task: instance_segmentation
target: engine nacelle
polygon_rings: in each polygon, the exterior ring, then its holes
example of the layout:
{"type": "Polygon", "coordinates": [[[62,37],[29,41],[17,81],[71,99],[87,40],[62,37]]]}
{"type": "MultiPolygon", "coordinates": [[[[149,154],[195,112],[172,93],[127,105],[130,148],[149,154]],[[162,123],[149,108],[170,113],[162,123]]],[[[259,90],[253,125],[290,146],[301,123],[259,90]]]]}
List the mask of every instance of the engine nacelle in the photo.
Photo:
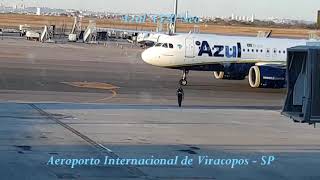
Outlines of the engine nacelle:
{"type": "Polygon", "coordinates": [[[220,79],[237,80],[243,80],[247,76],[249,69],[255,64],[247,63],[249,64],[242,63],[244,64],[224,64],[224,71],[214,71],[214,76],[216,79],[220,79]]]}
{"type": "Polygon", "coordinates": [[[213,74],[216,79],[225,79],[225,75],[224,77],[225,74],[224,71],[214,71],[213,74]]]}
{"type": "Polygon", "coordinates": [[[261,87],[268,88],[281,88],[285,87],[286,81],[286,71],[285,67],[281,66],[252,66],[249,71],[248,79],[249,81],[249,85],[253,88],[257,88],[261,87]]]}

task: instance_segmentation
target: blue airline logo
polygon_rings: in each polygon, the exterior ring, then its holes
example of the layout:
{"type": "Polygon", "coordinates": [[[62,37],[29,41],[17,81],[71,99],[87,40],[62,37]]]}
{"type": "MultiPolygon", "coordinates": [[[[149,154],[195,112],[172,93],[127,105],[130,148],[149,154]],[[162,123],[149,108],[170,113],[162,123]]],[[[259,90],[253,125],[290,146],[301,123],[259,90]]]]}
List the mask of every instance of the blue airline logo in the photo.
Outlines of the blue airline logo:
{"type": "Polygon", "coordinates": [[[210,57],[218,57],[237,58],[241,58],[241,43],[236,43],[238,44],[234,46],[216,45],[210,46],[208,42],[203,40],[201,44],[198,40],[195,45],[199,46],[199,51],[198,56],[202,56],[205,54],[206,54],[210,57]]]}

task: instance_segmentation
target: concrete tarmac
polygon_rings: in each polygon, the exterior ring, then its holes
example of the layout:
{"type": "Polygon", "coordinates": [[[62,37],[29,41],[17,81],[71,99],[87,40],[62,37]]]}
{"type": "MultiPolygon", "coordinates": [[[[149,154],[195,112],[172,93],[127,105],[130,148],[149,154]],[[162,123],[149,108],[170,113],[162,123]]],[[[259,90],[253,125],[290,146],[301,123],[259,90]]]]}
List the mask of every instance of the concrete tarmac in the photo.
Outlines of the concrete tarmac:
{"type": "Polygon", "coordinates": [[[140,59],[141,49],[125,44],[118,44],[110,41],[107,46],[71,43],[61,44],[46,44],[18,39],[6,38],[0,42],[0,115],[0,155],[1,159],[0,168],[1,179],[171,179],[305,179],[319,179],[320,173],[316,170],[320,163],[319,144],[318,140],[320,136],[319,130],[306,125],[296,124],[279,114],[285,94],[284,89],[250,89],[246,81],[233,81],[215,80],[210,73],[198,72],[191,72],[189,79],[190,85],[185,88],[184,108],[177,108],[175,92],[182,72],[149,66],[140,59]],[[169,159],[177,157],[177,165],[103,165],[106,156],[112,159],[169,159]],[[77,159],[88,158],[99,159],[101,163],[94,165],[71,166],[66,164],[50,163],[50,158],[59,159],[77,159]],[[181,163],[184,158],[193,159],[193,163],[186,165],[181,163]],[[229,160],[240,163],[233,166],[225,162],[229,160]]]}
{"type": "MultiPolygon", "coordinates": [[[[45,44],[23,40],[7,39],[0,41],[0,100],[7,100],[30,102],[44,101],[49,102],[105,103],[120,104],[152,104],[171,105],[176,104],[176,90],[182,73],[180,71],[155,67],[145,64],[141,59],[140,55],[142,50],[135,47],[131,48],[131,45],[124,45],[123,48],[117,47],[115,42],[109,44],[108,47],[92,45],[78,44],[45,44]],[[117,87],[114,92],[100,88],[92,89],[75,87],[61,82],[86,82],[90,83],[95,82],[103,83],[117,87]]],[[[208,105],[243,106],[256,106],[260,107],[267,106],[281,106],[284,99],[285,89],[253,89],[249,87],[247,80],[240,81],[218,80],[214,79],[212,73],[208,72],[192,72],[188,76],[189,86],[185,87],[185,105],[208,105]]]]}

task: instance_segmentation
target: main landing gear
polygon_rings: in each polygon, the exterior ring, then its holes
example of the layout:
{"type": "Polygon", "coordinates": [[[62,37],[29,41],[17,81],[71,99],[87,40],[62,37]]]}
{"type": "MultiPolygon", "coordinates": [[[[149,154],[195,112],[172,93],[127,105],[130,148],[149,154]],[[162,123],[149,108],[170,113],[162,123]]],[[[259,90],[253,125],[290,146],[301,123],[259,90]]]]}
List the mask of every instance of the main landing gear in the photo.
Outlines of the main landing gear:
{"type": "Polygon", "coordinates": [[[179,82],[180,85],[185,86],[188,84],[187,80],[187,76],[189,72],[188,70],[183,70],[183,73],[182,78],[179,82]]]}

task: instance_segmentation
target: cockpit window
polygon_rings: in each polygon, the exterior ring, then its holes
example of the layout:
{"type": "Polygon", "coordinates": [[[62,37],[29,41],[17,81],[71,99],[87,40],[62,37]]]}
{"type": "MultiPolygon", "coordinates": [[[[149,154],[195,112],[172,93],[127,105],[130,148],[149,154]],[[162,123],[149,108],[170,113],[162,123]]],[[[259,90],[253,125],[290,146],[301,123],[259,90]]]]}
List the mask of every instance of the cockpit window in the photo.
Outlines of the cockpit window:
{"type": "Polygon", "coordinates": [[[167,48],[168,48],[168,44],[166,43],[165,42],[162,46],[162,47],[167,48]]]}
{"type": "Polygon", "coordinates": [[[159,43],[155,44],[155,47],[160,47],[173,49],[174,47],[174,45],[170,43],[159,43]]]}

